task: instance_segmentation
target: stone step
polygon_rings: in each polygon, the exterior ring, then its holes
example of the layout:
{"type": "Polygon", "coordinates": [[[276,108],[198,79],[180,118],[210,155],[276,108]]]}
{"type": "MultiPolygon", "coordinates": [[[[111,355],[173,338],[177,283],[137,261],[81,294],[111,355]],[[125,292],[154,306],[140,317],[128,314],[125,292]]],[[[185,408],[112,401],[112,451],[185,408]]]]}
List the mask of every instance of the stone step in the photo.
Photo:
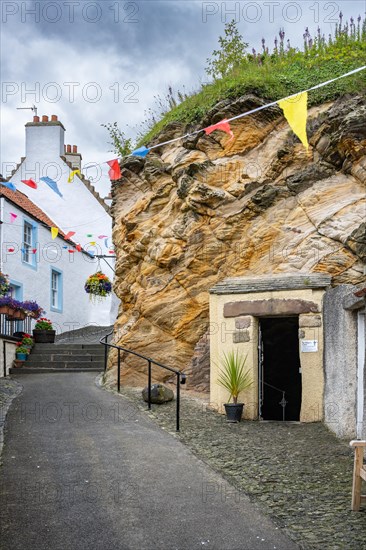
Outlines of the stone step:
{"type": "Polygon", "coordinates": [[[88,343],[82,344],[42,344],[36,343],[33,349],[34,351],[39,350],[67,350],[104,350],[104,346],[101,344],[86,344],[88,343]]]}
{"type": "Polygon", "coordinates": [[[20,375],[29,374],[35,374],[40,373],[38,374],[51,373],[58,373],[63,372],[61,373],[82,372],[103,372],[104,366],[100,367],[80,368],[45,368],[47,367],[41,368],[32,367],[10,368],[9,371],[10,374],[20,375]]]}
{"type": "Polygon", "coordinates": [[[104,369],[104,362],[98,361],[83,362],[77,361],[74,362],[70,361],[66,362],[62,361],[51,361],[53,362],[46,361],[42,362],[34,361],[33,362],[28,359],[22,368],[27,369],[39,368],[43,371],[48,368],[52,370],[54,369],[69,370],[75,368],[79,368],[87,370],[96,369],[99,371],[104,369]]]}
{"type": "Polygon", "coordinates": [[[38,351],[36,354],[33,350],[30,355],[31,359],[33,357],[41,360],[44,358],[50,359],[55,356],[59,357],[62,362],[64,358],[66,362],[68,358],[80,357],[78,358],[85,357],[90,358],[94,357],[102,361],[103,357],[104,357],[104,353],[96,352],[92,350],[90,352],[87,350],[74,350],[74,352],[53,350],[55,351],[38,351]]]}
{"type": "Polygon", "coordinates": [[[103,362],[103,356],[94,356],[85,354],[83,355],[76,355],[54,354],[31,354],[28,358],[27,363],[31,363],[58,362],[103,362]]]}

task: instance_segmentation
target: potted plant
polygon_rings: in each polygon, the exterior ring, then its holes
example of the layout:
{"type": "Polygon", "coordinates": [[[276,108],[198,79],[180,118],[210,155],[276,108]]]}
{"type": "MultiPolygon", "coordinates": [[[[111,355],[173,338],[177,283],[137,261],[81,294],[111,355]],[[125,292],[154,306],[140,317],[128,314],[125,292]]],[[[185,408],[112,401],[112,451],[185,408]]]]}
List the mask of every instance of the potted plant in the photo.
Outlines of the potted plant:
{"type": "Polygon", "coordinates": [[[90,300],[95,300],[102,299],[106,297],[111,293],[112,289],[112,284],[108,277],[100,271],[99,271],[94,274],[89,276],[84,286],[85,291],[89,294],[90,300]]]}
{"type": "Polygon", "coordinates": [[[240,355],[238,350],[234,351],[231,351],[226,354],[224,353],[221,363],[222,367],[219,372],[217,383],[228,391],[230,395],[229,402],[224,404],[228,423],[229,422],[240,422],[243,413],[244,403],[238,403],[239,394],[253,385],[253,380],[250,370],[245,368],[247,358],[240,355]],[[233,403],[229,403],[231,398],[233,398],[233,403]]]}
{"type": "Polygon", "coordinates": [[[26,348],[28,349],[28,353],[30,353],[34,344],[34,340],[33,339],[29,334],[24,334],[24,335],[21,341],[21,346],[26,348]]]}
{"type": "Polygon", "coordinates": [[[45,312],[35,301],[31,301],[27,300],[28,301],[24,301],[22,305],[26,315],[35,319],[37,319],[45,312]]]}
{"type": "Polygon", "coordinates": [[[35,325],[33,332],[33,338],[36,343],[54,343],[56,331],[53,328],[52,323],[49,319],[45,318],[40,318],[35,325]]]}
{"type": "Polygon", "coordinates": [[[17,347],[16,352],[16,357],[18,361],[26,361],[28,357],[28,349],[23,346],[19,343],[20,345],[17,347]]]}
{"type": "Polygon", "coordinates": [[[1,314],[5,314],[9,316],[11,316],[14,314],[16,305],[16,301],[10,296],[0,296],[0,312],[1,314]]]}

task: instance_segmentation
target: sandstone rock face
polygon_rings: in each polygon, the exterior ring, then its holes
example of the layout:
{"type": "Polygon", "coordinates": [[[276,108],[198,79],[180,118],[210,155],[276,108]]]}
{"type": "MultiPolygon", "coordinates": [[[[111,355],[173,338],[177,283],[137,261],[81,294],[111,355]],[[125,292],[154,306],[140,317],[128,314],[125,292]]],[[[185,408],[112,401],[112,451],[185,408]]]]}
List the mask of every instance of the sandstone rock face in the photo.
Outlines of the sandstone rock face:
{"type": "MultiPolygon", "coordinates": [[[[129,157],[122,162],[122,179],[113,186],[114,243],[117,256],[114,290],[122,302],[115,330],[117,343],[175,368],[192,370],[191,362],[196,344],[209,328],[208,291],[214,284],[228,277],[278,273],[320,272],[330,274],[334,285],[364,282],[364,264],[366,257],[366,101],[364,96],[348,97],[309,110],[308,131],[310,147],[308,153],[291,131],[279,108],[273,107],[236,121],[232,125],[234,140],[219,130],[207,137],[203,133],[154,150],[144,159],[129,157]]],[[[254,96],[246,96],[233,102],[221,102],[207,115],[200,128],[262,104],[262,100],[254,96]]],[[[146,385],[147,377],[146,361],[125,357],[122,369],[126,383],[146,385]]],[[[186,134],[191,129],[176,123],[165,129],[155,142],[186,134]]],[[[170,377],[168,372],[154,366],[153,379],[162,381],[170,377]]],[[[115,356],[112,352],[107,379],[115,380],[115,356]]]]}

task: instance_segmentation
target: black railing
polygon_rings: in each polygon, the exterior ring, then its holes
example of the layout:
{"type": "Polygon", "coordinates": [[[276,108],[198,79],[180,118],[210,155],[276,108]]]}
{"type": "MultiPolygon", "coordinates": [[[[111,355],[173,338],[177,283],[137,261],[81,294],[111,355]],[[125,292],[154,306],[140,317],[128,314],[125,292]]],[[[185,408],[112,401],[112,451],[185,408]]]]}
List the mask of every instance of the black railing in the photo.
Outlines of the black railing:
{"type": "Polygon", "coordinates": [[[108,339],[113,333],[113,331],[100,339],[100,343],[105,346],[104,363],[104,371],[107,367],[108,351],[108,347],[118,349],[117,376],[117,389],[120,393],[121,359],[121,351],[135,356],[147,361],[148,365],[148,409],[151,409],[151,393],[152,371],[152,365],[155,365],[175,374],[176,378],[176,431],[180,431],[180,385],[186,383],[186,375],[178,370],[169,367],[131,350],[112,344],[108,343],[108,339]]]}
{"type": "Polygon", "coordinates": [[[9,318],[7,314],[0,314],[0,334],[7,336],[12,336],[18,332],[23,332],[31,335],[31,326],[32,318],[27,316],[24,320],[16,319],[9,318]]]}

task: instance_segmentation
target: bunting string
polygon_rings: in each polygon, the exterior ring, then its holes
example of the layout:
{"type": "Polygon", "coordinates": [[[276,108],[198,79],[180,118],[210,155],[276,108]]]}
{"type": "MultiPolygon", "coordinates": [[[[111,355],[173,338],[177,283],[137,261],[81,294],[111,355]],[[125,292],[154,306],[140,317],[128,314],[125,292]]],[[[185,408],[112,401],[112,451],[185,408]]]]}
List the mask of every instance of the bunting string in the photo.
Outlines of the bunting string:
{"type": "MultiPolygon", "coordinates": [[[[221,121],[213,125],[203,128],[194,131],[172,139],[161,142],[150,147],[142,146],[132,152],[131,156],[146,157],[150,151],[161,147],[196,135],[203,131],[208,135],[217,129],[225,132],[231,136],[229,142],[233,139],[234,135],[230,127],[230,122],[237,120],[261,111],[270,107],[277,105],[282,109],[285,117],[293,131],[299,138],[305,147],[308,149],[308,142],[306,134],[307,106],[307,101],[308,93],[317,89],[321,88],[346,77],[353,75],[366,69],[366,64],[327,81],[320,83],[300,92],[295,93],[278,100],[274,101],[221,121]]],[[[106,161],[102,164],[108,164],[109,168],[108,174],[111,181],[117,181],[122,177],[118,158],[112,160],[106,161]]],[[[61,197],[63,197],[55,181],[48,177],[39,178],[46,183],[51,189],[61,197]]],[[[76,175],[81,176],[81,169],[69,170],[61,173],[68,173],[68,183],[72,183],[76,175]]],[[[30,179],[21,182],[36,190],[38,185],[34,180],[30,179]]],[[[13,191],[17,190],[16,186],[11,182],[0,182],[0,183],[13,191]]],[[[89,165],[87,169],[99,166],[101,164],[89,165]]]]}

